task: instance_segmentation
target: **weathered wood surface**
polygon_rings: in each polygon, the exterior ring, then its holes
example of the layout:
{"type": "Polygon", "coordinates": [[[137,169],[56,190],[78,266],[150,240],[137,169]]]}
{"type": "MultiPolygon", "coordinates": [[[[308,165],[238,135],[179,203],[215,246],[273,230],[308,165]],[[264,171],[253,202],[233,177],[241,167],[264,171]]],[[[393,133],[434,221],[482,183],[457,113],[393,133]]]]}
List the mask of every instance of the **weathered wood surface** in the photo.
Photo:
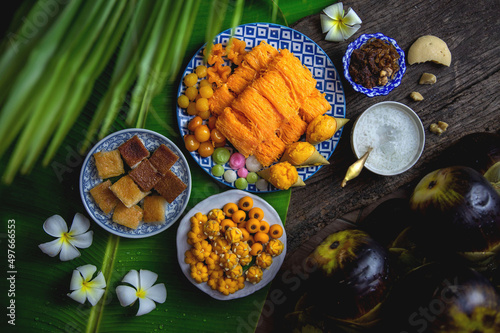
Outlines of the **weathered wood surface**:
{"type": "MultiPolygon", "coordinates": [[[[363,21],[360,30],[346,42],[336,43],[325,41],[321,31],[319,14],[306,17],[295,23],[292,27],[308,36],[321,46],[333,62],[342,79],[346,100],[347,118],[353,119],[345,127],[340,141],[330,160],[330,164],[308,180],[305,187],[293,189],[286,225],[289,252],[269,294],[276,290],[291,293],[292,277],[300,277],[303,259],[328,233],[347,226],[337,219],[349,212],[367,206],[396,191],[407,193],[432,168],[432,164],[444,150],[465,135],[476,132],[500,132],[500,1],[494,0],[467,1],[463,0],[372,1],[353,0],[344,3],[345,8],[352,7],[363,21]],[[409,106],[419,115],[426,130],[425,148],[420,159],[412,169],[400,175],[390,177],[378,176],[366,170],[357,178],[349,182],[344,189],[340,185],[348,166],[356,160],[350,146],[350,135],[354,121],[365,109],[374,104],[386,100],[401,102],[409,106]],[[353,90],[343,76],[342,57],[349,43],[362,34],[380,32],[395,39],[406,53],[413,42],[422,35],[436,35],[446,42],[452,54],[451,67],[431,63],[426,63],[409,66],[400,86],[386,96],[370,98],[353,90]],[[448,130],[440,136],[429,132],[430,124],[441,120],[449,124],[448,130]],[[437,83],[433,85],[419,85],[418,81],[423,71],[437,75],[437,83]],[[413,91],[419,91],[425,98],[422,102],[413,102],[408,95],[413,91]]],[[[274,303],[273,312],[266,314],[263,310],[261,330],[266,332],[272,327],[270,318],[279,314],[284,305],[278,305],[269,296],[268,301],[274,303]]]]}
{"type": "Polygon", "coordinates": [[[310,37],[321,46],[333,62],[342,79],[346,100],[346,118],[353,119],[345,127],[340,141],[330,160],[331,165],[324,167],[306,182],[307,186],[293,189],[286,225],[290,251],[295,250],[311,236],[337,218],[345,213],[371,203],[403,186],[410,186],[426,173],[430,162],[449,146],[464,135],[475,132],[499,132],[500,125],[500,2],[491,0],[471,1],[367,1],[357,0],[344,4],[353,8],[363,21],[360,30],[346,42],[334,43],[325,41],[320,27],[319,14],[304,18],[291,27],[310,37]],[[344,189],[340,185],[349,165],[356,160],[350,145],[350,135],[354,121],[366,108],[378,102],[387,100],[400,102],[409,106],[419,115],[426,130],[426,140],[423,154],[415,166],[403,174],[390,177],[378,176],[366,170],[357,178],[349,182],[344,189]],[[448,45],[452,54],[452,62],[450,67],[429,63],[408,66],[400,86],[386,96],[370,98],[353,90],[343,76],[342,57],[349,43],[363,33],[373,33],[380,32],[395,39],[405,52],[418,37],[429,34],[442,38],[448,45]],[[430,124],[441,120],[450,124],[448,129],[441,137],[428,131],[430,124]],[[433,85],[419,85],[418,81],[423,71],[437,75],[437,83],[433,85]],[[426,98],[420,102],[413,102],[408,95],[413,91],[418,91],[426,98]]]}

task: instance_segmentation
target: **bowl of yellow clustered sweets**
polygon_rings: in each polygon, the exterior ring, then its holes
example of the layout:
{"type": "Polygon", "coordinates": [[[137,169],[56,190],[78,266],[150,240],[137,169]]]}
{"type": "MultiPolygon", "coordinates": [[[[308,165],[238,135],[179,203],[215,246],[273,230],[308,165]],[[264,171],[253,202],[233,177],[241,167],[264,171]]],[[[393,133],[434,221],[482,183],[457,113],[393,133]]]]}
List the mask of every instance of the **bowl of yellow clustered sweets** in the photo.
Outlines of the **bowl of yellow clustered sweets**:
{"type": "Polygon", "coordinates": [[[195,286],[215,299],[228,300],[247,296],[262,288],[272,281],[282,265],[286,252],[286,234],[280,218],[274,208],[261,198],[255,195],[239,190],[230,190],[210,197],[201,202],[188,212],[180,223],[177,234],[177,254],[180,267],[185,275],[195,286]]]}

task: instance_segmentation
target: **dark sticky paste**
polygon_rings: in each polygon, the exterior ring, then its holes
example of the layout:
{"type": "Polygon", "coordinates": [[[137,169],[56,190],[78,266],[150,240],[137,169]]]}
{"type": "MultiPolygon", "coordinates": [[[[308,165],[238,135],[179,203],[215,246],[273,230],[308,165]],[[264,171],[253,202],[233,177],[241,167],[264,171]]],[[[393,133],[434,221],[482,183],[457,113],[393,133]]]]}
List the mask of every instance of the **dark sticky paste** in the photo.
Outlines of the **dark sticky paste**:
{"type": "Polygon", "coordinates": [[[395,74],[399,69],[398,61],[399,55],[395,47],[390,43],[376,38],[372,38],[358,49],[354,50],[351,56],[349,71],[350,75],[355,82],[369,89],[370,89],[376,86],[382,86],[386,84],[388,80],[393,78],[395,74]]]}

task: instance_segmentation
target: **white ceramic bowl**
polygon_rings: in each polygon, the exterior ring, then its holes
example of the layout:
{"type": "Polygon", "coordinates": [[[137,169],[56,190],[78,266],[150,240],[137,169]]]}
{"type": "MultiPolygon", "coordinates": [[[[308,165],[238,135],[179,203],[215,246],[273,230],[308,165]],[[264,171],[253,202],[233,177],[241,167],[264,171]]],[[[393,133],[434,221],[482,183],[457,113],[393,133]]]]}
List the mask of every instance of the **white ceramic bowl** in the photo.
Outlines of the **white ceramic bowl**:
{"type": "Polygon", "coordinates": [[[400,174],[408,170],[417,162],[421,155],[425,144],[425,135],[424,128],[420,119],[416,113],[410,108],[402,103],[391,101],[385,101],[373,105],[363,112],[357,119],[353,127],[351,135],[351,145],[354,152],[358,159],[367,151],[370,146],[373,148],[365,164],[367,169],[379,175],[390,176],[400,174]]]}
{"type": "Polygon", "coordinates": [[[283,242],[284,246],[283,252],[280,255],[273,257],[273,263],[269,268],[264,270],[262,279],[258,284],[253,284],[247,281],[244,288],[226,296],[218,291],[214,290],[206,283],[196,283],[190,274],[190,265],[185,263],[184,259],[186,251],[190,250],[192,246],[187,243],[187,235],[191,227],[190,218],[198,212],[206,214],[212,209],[217,208],[222,208],[227,202],[236,202],[244,196],[250,196],[254,202],[254,207],[260,207],[264,213],[264,218],[271,226],[275,224],[282,224],[281,220],[278,213],[272,206],[259,196],[239,190],[230,190],[209,197],[199,203],[186,214],[181,221],[177,230],[177,237],[176,241],[177,247],[177,256],[180,267],[187,279],[203,292],[218,300],[230,300],[245,297],[261,289],[270,283],[274,278],[278,272],[285,258],[287,249],[287,241],[285,229],[283,225],[283,234],[279,239],[283,242]]]}

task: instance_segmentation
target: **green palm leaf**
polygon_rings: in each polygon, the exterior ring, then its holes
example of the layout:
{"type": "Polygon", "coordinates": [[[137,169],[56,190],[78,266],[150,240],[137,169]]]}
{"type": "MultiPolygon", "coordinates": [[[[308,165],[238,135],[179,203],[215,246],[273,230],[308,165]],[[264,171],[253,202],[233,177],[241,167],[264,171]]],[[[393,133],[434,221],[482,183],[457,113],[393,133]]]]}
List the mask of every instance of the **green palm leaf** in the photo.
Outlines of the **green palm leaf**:
{"type": "MultiPolygon", "coordinates": [[[[4,317],[2,327],[14,332],[158,332],[164,331],[174,332],[191,330],[219,332],[223,328],[229,331],[253,331],[259,318],[269,286],[248,297],[227,302],[214,300],[200,291],[184,277],[177,262],[175,242],[178,223],[164,232],[146,239],[124,239],[111,235],[91,221],[91,228],[94,232],[94,242],[90,248],[80,250],[81,256],[67,263],[41,253],[37,245],[54,239],[43,232],[42,226],[45,219],[58,213],[70,224],[76,212],[85,213],[78,191],[78,178],[83,158],[78,151],[84,141],[87,128],[113,73],[113,66],[107,66],[97,80],[81,114],[63,121],[73,124],[66,136],[62,130],[56,141],[62,140],[59,149],[51,148],[50,154],[55,158],[46,160],[48,165],[45,169],[37,163],[30,174],[18,176],[12,185],[0,185],[0,217],[3,228],[0,232],[1,253],[7,254],[8,236],[8,225],[15,224],[15,257],[9,262],[6,257],[1,259],[8,265],[5,270],[15,277],[15,284],[1,278],[0,287],[8,304],[14,301],[15,326],[9,325],[4,317]],[[136,318],[137,304],[128,308],[120,307],[115,291],[124,275],[131,269],[148,269],[159,274],[158,283],[165,283],[168,293],[167,300],[150,313],[136,318]],[[108,286],[104,298],[94,307],[80,304],[67,297],[72,271],[83,264],[93,264],[104,273],[108,286]],[[10,288],[15,293],[11,296],[6,296],[10,288]]],[[[164,134],[182,148],[182,140],[177,132],[177,122],[173,106],[180,74],[176,74],[173,82],[165,81],[165,85],[153,99],[145,123],[145,127],[164,134]]],[[[205,41],[206,26],[209,3],[201,0],[197,16],[190,19],[191,38],[180,46],[182,54],[177,69],[182,68],[205,41]]],[[[200,170],[193,160],[188,158],[193,178],[193,189],[187,210],[202,200],[225,189],[200,170]]],[[[301,1],[282,3],[277,15],[277,23],[285,24],[284,13],[290,22],[311,13],[318,13],[329,1],[306,6],[301,1]]],[[[274,7],[268,0],[246,1],[240,23],[271,21],[274,7]]],[[[291,192],[285,191],[261,195],[277,210],[284,223],[291,192]]],[[[233,26],[232,14],[240,1],[232,1],[228,2],[227,15],[222,22],[220,31],[233,26]]],[[[127,101],[112,123],[110,130],[125,128],[127,101]]],[[[4,171],[8,162],[6,155],[0,161],[0,171],[4,171]]],[[[3,153],[11,153],[13,149],[2,146],[3,153]]],[[[2,120],[11,116],[2,113],[2,120]]],[[[15,126],[16,117],[9,120],[15,126]]],[[[32,42],[42,43],[41,38],[32,42]]],[[[45,54],[45,59],[50,60],[49,54],[45,54]]],[[[56,16],[62,18],[63,11],[56,16]]],[[[36,84],[37,89],[44,84],[36,84]]],[[[31,101],[18,101],[23,104],[31,101]]],[[[70,81],[74,85],[79,81],[70,81]]]]}

